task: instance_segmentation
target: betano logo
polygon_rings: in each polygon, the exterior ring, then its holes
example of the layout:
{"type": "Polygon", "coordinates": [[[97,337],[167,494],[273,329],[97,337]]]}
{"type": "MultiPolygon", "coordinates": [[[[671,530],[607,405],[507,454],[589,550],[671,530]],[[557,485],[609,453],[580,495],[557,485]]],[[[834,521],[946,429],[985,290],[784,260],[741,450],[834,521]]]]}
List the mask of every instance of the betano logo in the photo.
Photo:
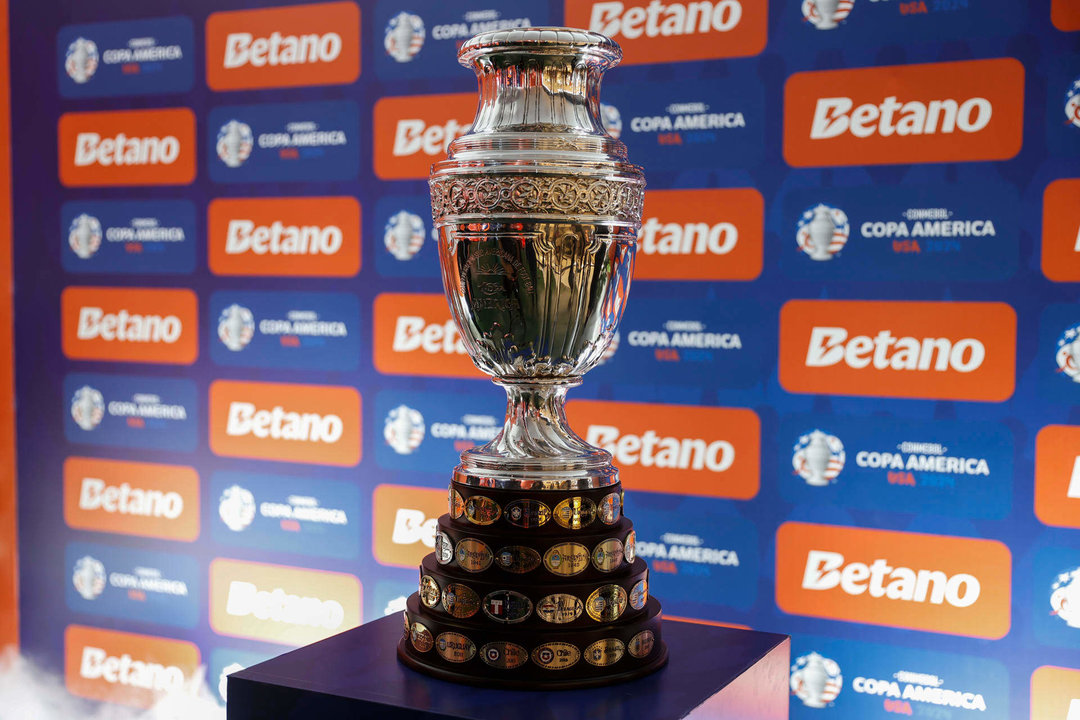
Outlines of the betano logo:
{"type": "Polygon", "coordinates": [[[1016,313],[1005,303],[870,301],[791,300],[780,309],[779,380],[786,391],[800,393],[966,400],[1001,402],[1013,394],[1016,347],[1016,313]]]}
{"type": "Polygon", "coordinates": [[[776,601],[781,610],[791,614],[991,639],[1002,638],[1009,631],[1011,607],[1011,553],[1003,543],[991,540],[790,522],[779,527],[776,539],[776,601]]]}
{"type": "Polygon", "coordinates": [[[1058,282],[1080,282],[1080,203],[1076,202],[1080,194],[1080,179],[1059,179],[1049,183],[1043,194],[1042,250],[1041,263],[1043,273],[1048,279],[1058,282]]]}
{"type": "Polygon", "coordinates": [[[374,364],[377,370],[386,374],[418,375],[444,377],[480,378],[485,376],[473,365],[466,351],[457,327],[450,314],[445,297],[441,294],[405,294],[385,293],[377,296],[374,303],[374,364]]]}
{"type": "Polygon", "coordinates": [[[1031,706],[1030,719],[1041,719],[1080,720],[1080,670],[1053,666],[1041,666],[1034,671],[1031,678],[1031,706]]]}
{"type": "Polygon", "coordinates": [[[308,5],[211,13],[206,22],[206,52],[207,84],[216,91],[262,88],[272,88],[353,83],[360,73],[360,9],[354,2],[332,2],[308,5]]]}
{"type": "Polygon", "coordinates": [[[187,289],[116,288],[102,287],[68,287],[62,291],[62,345],[65,356],[71,359],[117,361],[191,365],[198,355],[196,294],[187,289]]]}
{"type": "Polygon", "coordinates": [[[186,108],[69,113],[62,115],[58,123],[59,175],[62,184],[68,187],[170,185],[190,184],[196,176],[195,119],[191,110],[186,108]]]}
{"type": "Polygon", "coordinates": [[[359,271],[361,262],[360,228],[361,208],[353,197],[276,197],[272,198],[220,198],[211,201],[208,208],[209,266],[213,274],[235,276],[352,277],[359,271]]]}
{"type": "Polygon", "coordinates": [[[64,517],[68,526],[76,529],[192,542],[198,537],[200,528],[199,476],[191,467],[79,457],[69,457],[64,464],[64,517]]]}
{"type": "Polygon", "coordinates": [[[792,74],[785,83],[784,120],[784,159],[796,167],[923,163],[1009,159],[1018,153],[1022,143],[1024,67],[1013,58],[996,59],[806,72],[792,74]]]}
{"type": "Polygon", "coordinates": [[[764,203],[760,192],[751,188],[730,189],[674,190],[649,191],[646,195],[644,216],[641,228],[634,276],[636,280],[752,280],[760,276],[763,260],[763,223],[764,203]]]}
{"type": "Polygon", "coordinates": [[[428,178],[431,163],[445,158],[447,147],[451,141],[467,132],[476,114],[476,96],[472,93],[450,94],[380,98],[374,106],[374,169],[377,176],[384,180],[428,178]]]}
{"type": "Polygon", "coordinates": [[[434,547],[438,518],[448,511],[446,491],[387,484],[379,484],[373,492],[373,554],[380,564],[413,569],[434,547]]]}
{"type": "Polygon", "coordinates": [[[210,389],[210,447],[217,455],[340,466],[355,466],[361,459],[361,398],[355,389],[348,387],[218,380],[212,383],[210,389]]]}
{"type": "Polygon", "coordinates": [[[1035,466],[1035,488],[1034,513],[1044,524],[1060,527],[1080,528],[1080,426],[1050,425],[1039,430],[1036,439],[1035,466]]]}
{"type": "Polygon", "coordinates": [[[164,694],[179,692],[196,693],[199,687],[196,678],[200,663],[200,654],[197,646],[189,642],[153,636],[73,625],[65,629],[65,685],[71,693],[81,697],[144,708],[152,707],[164,694]]]}
{"type": "Polygon", "coordinates": [[[355,576],[349,574],[216,558],[210,564],[210,625],[217,634],[295,646],[306,645],[357,626],[361,618],[361,584],[355,576]]]}
{"type": "Polygon", "coordinates": [[[623,50],[625,64],[653,63],[749,56],[759,54],[766,45],[768,4],[766,0],[716,0],[700,1],[658,0],[565,0],[566,25],[573,27],[583,27],[606,35],[617,41],[623,50]]]}
{"type": "Polygon", "coordinates": [[[627,489],[670,493],[672,481],[677,481],[681,494],[745,500],[755,497],[759,488],[760,422],[756,412],[747,409],[582,400],[571,400],[567,406],[567,416],[572,426],[590,443],[610,452],[620,470],[620,478],[627,489]]]}

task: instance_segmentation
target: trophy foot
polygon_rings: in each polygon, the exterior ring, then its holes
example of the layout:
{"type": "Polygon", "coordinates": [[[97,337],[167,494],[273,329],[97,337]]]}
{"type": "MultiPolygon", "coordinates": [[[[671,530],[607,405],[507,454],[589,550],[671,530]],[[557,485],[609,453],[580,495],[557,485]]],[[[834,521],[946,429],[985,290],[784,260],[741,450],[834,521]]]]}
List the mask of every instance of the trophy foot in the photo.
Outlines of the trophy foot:
{"type": "MultiPolygon", "coordinates": [[[[400,662],[412,669],[446,681],[484,687],[523,690],[566,690],[605,686],[628,681],[653,673],[665,665],[668,658],[667,649],[661,638],[661,613],[659,603],[651,598],[643,616],[631,623],[618,624],[587,630],[563,631],[516,629],[511,626],[478,633],[458,624],[436,622],[428,631],[432,640],[430,645],[425,635],[417,642],[412,631],[398,642],[397,652],[400,662]],[[646,645],[633,639],[647,634],[651,636],[646,645]],[[465,632],[470,632],[466,649],[460,647],[465,632]],[[631,646],[641,657],[630,655],[631,646]]],[[[410,598],[408,615],[418,617],[420,604],[416,594],[410,598]]]]}
{"type": "Polygon", "coordinates": [[[420,563],[420,590],[408,599],[405,614],[406,633],[398,654],[409,667],[455,682],[530,689],[587,687],[620,682],[652,672],[664,664],[667,652],[662,640],[660,604],[649,594],[648,564],[636,554],[636,535],[631,521],[622,515],[622,492],[617,480],[614,486],[553,490],[542,484],[529,489],[451,484],[448,513],[438,519],[434,551],[420,563]]]}

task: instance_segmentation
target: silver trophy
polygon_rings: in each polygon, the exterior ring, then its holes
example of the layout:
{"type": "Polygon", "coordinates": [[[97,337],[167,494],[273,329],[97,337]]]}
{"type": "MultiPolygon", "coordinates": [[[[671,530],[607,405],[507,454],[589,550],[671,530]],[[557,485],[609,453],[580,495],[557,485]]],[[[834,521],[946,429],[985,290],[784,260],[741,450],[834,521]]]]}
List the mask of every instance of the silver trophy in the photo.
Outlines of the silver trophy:
{"type": "Polygon", "coordinates": [[[419,593],[409,598],[399,655],[408,665],[448,679],[524,687],[577,687],[609,683],[652,672],[667,659],[660,635],[660,607],[648,594],[648,567],[635,553],[632,523],[621,515],[622,491],[610,453],[585,443],[568,425],[564,412],[565,396],[599,360],[613,337],[627,299],[645,186],[642,170],[627,161],[625,146],[605,132],[600,116],[599,89],[602,74],[621,60],[620,47],[603,35],[563,27],[490,31],[469,39],[459,50],[459,63],[476,71],[481,93],[472,131],[450,143],[447,159],[433,165],[430,187],[445,292],[466,348],[475,364],[507,391],[506,424],[490,443],[465,451],[451,481],[448,514],[440,518],[434,553],[423,560],[419,593]]]}
{"type": "Polygon", "coordinates": [[[817,29],[826,30],[839,27],[835,17],[839,6],[839,0],[814,0],[814,4],[817,14],[818,19],[815,25],[817,29]]]}
{"type": "Polygon", "coordinates": [[[832,259],[832,255],[829,251],[836,229],[830,208],[820,204],[813,209],[814,215],[807,228],[809,240],[806,251],[812,259],[819,261],[827,261],[832,259]]]}

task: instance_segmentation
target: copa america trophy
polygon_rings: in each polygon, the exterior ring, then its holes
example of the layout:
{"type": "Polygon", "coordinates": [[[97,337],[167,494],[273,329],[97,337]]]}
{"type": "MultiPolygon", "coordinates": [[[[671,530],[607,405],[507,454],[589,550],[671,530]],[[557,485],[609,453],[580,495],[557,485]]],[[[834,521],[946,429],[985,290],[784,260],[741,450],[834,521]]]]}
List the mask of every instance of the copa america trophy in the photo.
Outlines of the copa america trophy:
{"type": "Polygon", "coordinates": [[[439,519],[434,552],[422,560],[419,592],[409,597],[398,655],[410,667],[453,681],[539,689],[584,687],[622,681],[654,671],[666,662],[659,603],[648,595],[648,565],[636,556],[633,524],[622,515],[622,489],[610,454],[585,442],[566,424],[564,397],[598,361],[613,337],[627,299],[645,186],[642,170],[627,161],[625,146],[603,130],[598,101],[601,76],[623,56],[618,45],[605,36],[565,27],[488,31],[465,42],[458,61],[477,72],[481,96],[471,131],[450,144],[448,158],[433,165],[430,186],[445,294],[472,361],[507,391],[506,424],[492,442],[463,452],[449,489],[449,513],[439,519]]]}

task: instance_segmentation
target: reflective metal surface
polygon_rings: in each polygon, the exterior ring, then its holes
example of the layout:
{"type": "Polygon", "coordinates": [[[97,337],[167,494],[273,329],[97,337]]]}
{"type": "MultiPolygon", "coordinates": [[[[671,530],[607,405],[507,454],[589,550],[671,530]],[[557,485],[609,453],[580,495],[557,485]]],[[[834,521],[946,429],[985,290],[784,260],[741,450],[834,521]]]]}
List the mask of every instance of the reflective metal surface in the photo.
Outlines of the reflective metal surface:
{"type": "Polygon", "coordinates": [[[488,32],[463,44],[458,60],[477,71],[481,98],[472,131],[450,144],[448,158],[434,165],[430,181],[434,222],[438,232],[444,288],[467,350],[477,366],[505,388],[509,399],[504,430],[489,444],[464,452],[454,481],[497,488],[568,489],[598,487],[618,482],[609,454],[586,443],[569,428],[563,410],[566,392],[600,359],[613,336],[628,294],[645,182],[641,170],[627,161],[625,146],[605,133],[598,110],[601,74],[621,59],[620,48],[604,36],[577,30],[539,28],[488,32]]]}

